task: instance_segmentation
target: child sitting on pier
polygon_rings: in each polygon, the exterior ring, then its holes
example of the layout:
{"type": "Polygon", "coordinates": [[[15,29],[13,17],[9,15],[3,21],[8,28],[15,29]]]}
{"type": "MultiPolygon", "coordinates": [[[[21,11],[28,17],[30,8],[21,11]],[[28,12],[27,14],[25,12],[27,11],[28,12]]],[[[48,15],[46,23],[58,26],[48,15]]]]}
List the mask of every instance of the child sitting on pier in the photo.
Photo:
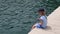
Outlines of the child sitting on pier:
{"type": "Polygon", "coordinates": [[[38,10],[38,14],[42,17],[38,18],[40,22],[35,24],[35,25],[32,26],[32,29],[37,28],[42,28],[42,29],[46,28],[47,24],[47,18],[45,14],[45,10],[42,8],[38,10]]]}

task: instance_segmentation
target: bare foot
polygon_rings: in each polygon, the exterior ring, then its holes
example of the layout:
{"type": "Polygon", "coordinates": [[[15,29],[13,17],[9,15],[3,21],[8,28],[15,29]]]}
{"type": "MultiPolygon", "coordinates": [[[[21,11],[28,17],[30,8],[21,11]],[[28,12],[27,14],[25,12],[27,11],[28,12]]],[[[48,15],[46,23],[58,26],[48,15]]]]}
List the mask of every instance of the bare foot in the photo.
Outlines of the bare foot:
{"type": "Polygon", "coordinates": [[[33,26],[32,29],[33,29],[37,26],[33,26]]]}

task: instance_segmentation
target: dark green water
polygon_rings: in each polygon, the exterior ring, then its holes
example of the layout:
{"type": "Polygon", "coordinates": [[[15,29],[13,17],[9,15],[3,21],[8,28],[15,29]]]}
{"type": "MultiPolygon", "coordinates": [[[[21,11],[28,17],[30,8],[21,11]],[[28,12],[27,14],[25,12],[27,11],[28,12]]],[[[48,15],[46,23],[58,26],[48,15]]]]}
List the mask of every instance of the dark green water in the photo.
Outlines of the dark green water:
{"type": "Polygon", "coordinates": [[[47,13],[48,16],[55,8],[59,6],[59,3],[58,6],[56,5],[54,1],[50,1],[52,2],[48,1],[36,0],[0,0],[0,34],[27,34],[30,30],[32,26],[36,21],[36,19],[38,16],[37,10],[41,7],[44,7],[46,9],[47,13]],[[53,6],[54,5],[56,6],[53,6]]]}

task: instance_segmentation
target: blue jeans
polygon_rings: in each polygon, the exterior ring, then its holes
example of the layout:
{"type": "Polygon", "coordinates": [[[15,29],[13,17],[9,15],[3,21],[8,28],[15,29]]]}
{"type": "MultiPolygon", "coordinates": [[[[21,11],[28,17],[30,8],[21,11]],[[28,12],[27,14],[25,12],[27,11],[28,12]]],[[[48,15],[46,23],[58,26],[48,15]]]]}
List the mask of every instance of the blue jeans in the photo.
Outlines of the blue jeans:
{"type": "Polygon", "coordinates": [[[44,29],[46,28],[42,27],[43,26],[39,24],[35,27],[44,29]]]}

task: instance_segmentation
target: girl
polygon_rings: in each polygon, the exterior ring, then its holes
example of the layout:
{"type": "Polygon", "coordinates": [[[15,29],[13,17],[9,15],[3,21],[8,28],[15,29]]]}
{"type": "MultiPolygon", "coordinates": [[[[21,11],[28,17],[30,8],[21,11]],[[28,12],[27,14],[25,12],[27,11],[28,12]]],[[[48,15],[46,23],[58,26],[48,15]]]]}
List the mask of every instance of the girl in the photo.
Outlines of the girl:
{"type": "Polygon", "coordinates": [[[47,24],[47,18],[45,14],[45,10],[43,9],[39,9],[38,12],[41,17],[39,18],[38,18],[40,22],[35,24],[35,25],[32,26],[32,29],[37,28],[44,28],[42,29],[46,28],[47,24]]]}

